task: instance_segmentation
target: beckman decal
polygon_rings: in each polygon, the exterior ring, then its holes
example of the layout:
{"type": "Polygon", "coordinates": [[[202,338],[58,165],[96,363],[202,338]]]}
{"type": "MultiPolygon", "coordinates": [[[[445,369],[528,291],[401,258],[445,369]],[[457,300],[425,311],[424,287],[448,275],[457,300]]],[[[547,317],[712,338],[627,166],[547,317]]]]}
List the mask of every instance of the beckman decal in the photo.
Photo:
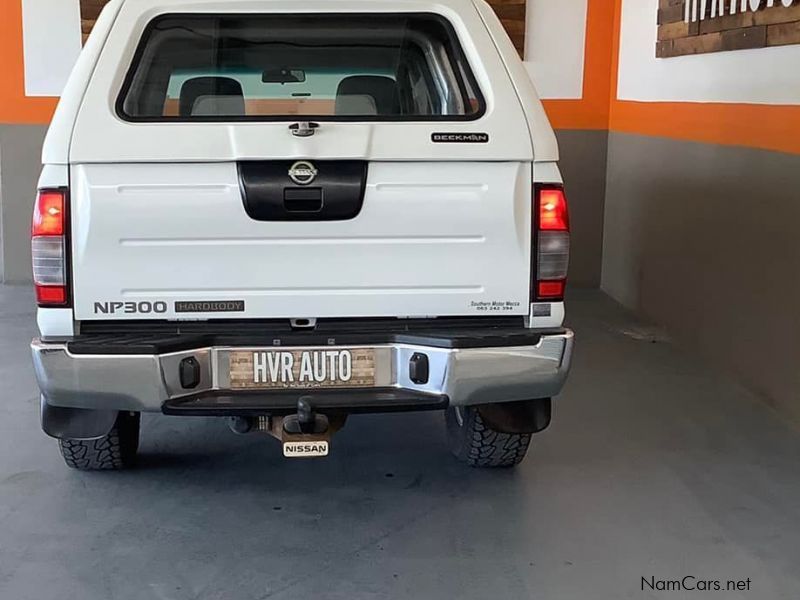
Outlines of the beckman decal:
{"type": "Polygon", "coordinates": [[[432,142],[437,143],[489,143],[489,135],[486,133],[433,133],[431,137],[432,142]]]}

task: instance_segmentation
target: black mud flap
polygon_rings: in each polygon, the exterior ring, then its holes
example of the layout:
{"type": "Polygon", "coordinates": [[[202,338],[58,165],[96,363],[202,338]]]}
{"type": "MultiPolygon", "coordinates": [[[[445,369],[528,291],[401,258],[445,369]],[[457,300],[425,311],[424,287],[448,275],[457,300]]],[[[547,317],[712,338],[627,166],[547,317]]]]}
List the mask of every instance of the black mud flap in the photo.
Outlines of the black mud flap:
{"type": "Polygon", "coordinates": [[[41,427],[48,436],[60,439],[89,440],[102,438],[110,432],[116,421],[119,411],[111,410],[94,410],[58,407],[49,405],[41,395],[40,406],[41,427]]]}
{"type": "Polygon", "coordinates": [[[477,406],[477,410],[485,423],[495,431],[511,434],[531,434],[541,432],[549,426],[551,420],[552,404],[550,398],[533,400],[482,405],[477,406]]]}

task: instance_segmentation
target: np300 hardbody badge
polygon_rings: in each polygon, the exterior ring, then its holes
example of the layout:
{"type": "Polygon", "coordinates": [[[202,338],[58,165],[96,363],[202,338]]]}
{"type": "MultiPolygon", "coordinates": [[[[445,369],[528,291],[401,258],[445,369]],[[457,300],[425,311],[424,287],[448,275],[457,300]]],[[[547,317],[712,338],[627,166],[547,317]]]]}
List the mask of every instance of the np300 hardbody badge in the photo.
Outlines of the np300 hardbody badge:
{"type": "Polygon", "coordinates": [[[177,417],[208,416],[226,419],[235,433],[263,432],[280,440],[286,457],[324,456],[336,449],[331,439],[351,413],[443,410],[451,449],[459,459],[473,466],[514,466],[524,458],[533,435],[548,427],[553,398],[562,388],[570,366],[573,334],[562,326],[569,251],[569,221],[554,135],[523,65],[492,9],[483,0],[312,0],[300,4],[276,0],[110,0],[75,66],[48,133],[31,234],[40,336],[31,343],[45,431],[59,440],[66,464],[79,469],[120,468],[135,460],[142,411],[177,417]]]}

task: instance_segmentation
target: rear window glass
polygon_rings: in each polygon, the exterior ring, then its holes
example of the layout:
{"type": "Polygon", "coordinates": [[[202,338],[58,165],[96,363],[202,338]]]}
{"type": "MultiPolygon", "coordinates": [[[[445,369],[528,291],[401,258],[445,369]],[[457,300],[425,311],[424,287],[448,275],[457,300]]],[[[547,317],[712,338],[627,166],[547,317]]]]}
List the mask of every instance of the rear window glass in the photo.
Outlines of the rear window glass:
{"type": "Polygon", "coordinates": [[[309,119],[334,120],[461,120],[479,118],[485,105],[451,25],[442,17],[425,14],[383,15],[249,15],[167,15],[152,21],[143,36],[116,106],[121,117],[129,120],[162,121],[213,121],[309,119]]]}

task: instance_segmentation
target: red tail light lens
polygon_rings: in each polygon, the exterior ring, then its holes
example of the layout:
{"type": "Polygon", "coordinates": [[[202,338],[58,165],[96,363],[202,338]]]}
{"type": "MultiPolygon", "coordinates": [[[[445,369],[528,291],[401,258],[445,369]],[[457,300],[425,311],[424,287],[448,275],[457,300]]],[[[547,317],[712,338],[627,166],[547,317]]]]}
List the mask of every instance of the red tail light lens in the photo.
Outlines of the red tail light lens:
{"type": "Polygon", "coordinates": [[[64,225],[65,195],[63,191],[57,190],[51,191],[43,190],[39,192],[34,209],[32,231],[32,236],[60,236],[64,235],[64,225]]]}
{"type": "Polygon", "coordinates": [[[538,281],[537,294],[540,299],[551,299],[555,298],[558,299],[563,298],[565,290],[565,283],[564,279],[559,281],[538,281]]]}
{"type": "Polygon", "coordinates": [[[32,224],[32,239],[31,244],[33,264],[33,273],[38,305],[42,307],[53,307],[66,306],[68,302],[66,244],[67,223],[66,219],[67,205],[67,197],[66,190],[40,190],[35,203],[32,224]]]}
{"type": "Polygon", "coordinates": [[[63,286],[46,286],[36,285],[36,292],[37,302],[40,306],[53,305],[63,305],[67,302],[66,288],[63,286]]]}
{"type": "Polygon", "coordinates": [[[569,262],[570,242],[568,208],[565,194],[561,185],[537,185],[534,190],[535,204],[534,214],[535,226],[534,236],[535,244],[535,254],[533,262],[534,276],[532,301],[563,301],[569,262]]]}
{"type": "Polygon", "coordinates": [[[566,197],[562,188],[540,188],[539,195],[539,226],[541,231],[569,231],[569,226],[568,211],[566,197]]]}

